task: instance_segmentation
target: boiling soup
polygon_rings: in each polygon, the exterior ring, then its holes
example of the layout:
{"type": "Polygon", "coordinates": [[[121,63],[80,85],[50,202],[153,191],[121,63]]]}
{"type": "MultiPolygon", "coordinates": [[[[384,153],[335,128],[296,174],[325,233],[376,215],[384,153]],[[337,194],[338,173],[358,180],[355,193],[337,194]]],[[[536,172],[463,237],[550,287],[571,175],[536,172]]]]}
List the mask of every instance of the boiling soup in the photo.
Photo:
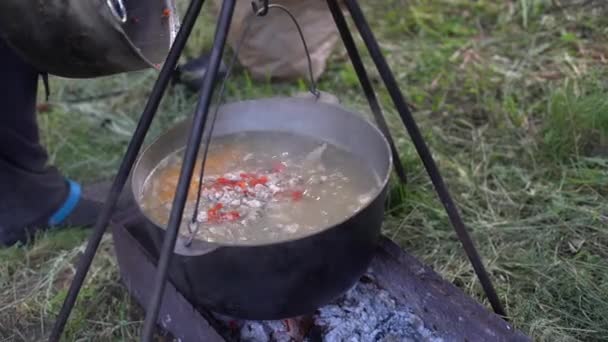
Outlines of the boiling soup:
{"type": "MultiPolygon", "coordinates": [[[[202,184],[199,183],[201,160],[197,163],[190,187],[180,232],[186,238],[192,234],[198,239],[225,244],[260,244],[288,240],[308,235],[341,222],[369,204],[378,191],[381,183],[379,178],[370,167],[352,154],[326,142],[303,136],[287,133],[247,132],[215,138],[210,145],[202,184]],[[200,186],[199,212],[194,213],[200,186]]],[[[183,149],[166,157],[154,170],[145,182],[141,196],[143,211],[160,225],[165,226],[168,221],[182,163],[183,149]]]]}

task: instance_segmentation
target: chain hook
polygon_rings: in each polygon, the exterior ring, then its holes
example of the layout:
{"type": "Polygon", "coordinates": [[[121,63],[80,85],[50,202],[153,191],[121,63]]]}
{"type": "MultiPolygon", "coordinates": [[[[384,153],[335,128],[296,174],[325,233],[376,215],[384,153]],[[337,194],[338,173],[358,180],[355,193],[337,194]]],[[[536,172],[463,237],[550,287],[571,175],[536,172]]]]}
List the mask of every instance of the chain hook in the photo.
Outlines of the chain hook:
{"type": "Polygon", "coordinates": [[[255,0],[251,3],[254,13],[259,16],[264,16],[268,14],[269,10],[269,0],[255,0]],[[259,3],[260,5],[261,3],[261,9],[260,7],[259,3]]]}
{"type": "MultiPolygon", "coordinates": [[[[304,49],[307,60],[309,77],[309,90],[314,96],[317,101],[319,99],[321,94],[317,87],[316,81],[314,75],[311,56],[303,31],[297,19],[287,7],[276,4],[268,4],[268,0],[258,0],[258,2],[264,2],[264,8],[259,8],[255,1],[252,2],[252,6],[254,10],[251,20],[258,16],[265,16],[272,7],[280,10],[289,17],[296,28],[304,49]]],[[[239,47],[247,34],[252,21],[250,20],[247,25],[245,30],[242,35],[239,43],[239,47]]]]}

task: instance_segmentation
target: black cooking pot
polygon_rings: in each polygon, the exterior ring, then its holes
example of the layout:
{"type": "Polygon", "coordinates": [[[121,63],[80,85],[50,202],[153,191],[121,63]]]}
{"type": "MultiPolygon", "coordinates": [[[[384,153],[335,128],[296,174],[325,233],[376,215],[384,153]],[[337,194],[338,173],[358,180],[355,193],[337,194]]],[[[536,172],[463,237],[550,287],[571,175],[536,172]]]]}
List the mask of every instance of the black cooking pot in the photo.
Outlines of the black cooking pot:
{"type": "MultiPolygon", "coordinates": [[[[305,237],[263,245],[220,245],[197,240],[189,248],[184,246],[185,236],[179,236],[169,273],[170,279],[189,301],[218,313],[244,319],[267,320],[282,319],[311,313],[338,297],[353,286],[364,273],[371,262],[380,235],[392,160],[390,148],[383,134],[366,119],[337,105],[332,105],[308,99],[286,98],[274,98],[228,104],[220,108],[213,137],[248,131],[289,132],[325,141],[350,152],[368,164],[377,176],[380,186],[369,204],[344,221],[305,237]]],[[[191,121],[187,120],[177,125],[155,141],[141,154],[132,175],[132,190],[136,199],[140,198],[144,182],[156,166],[167,156],[185,146],[191,121]]],[[[166,227],[156,222],[142,209],[149,222],[145,231],[156,258],[159,253],[166,227]]]]}

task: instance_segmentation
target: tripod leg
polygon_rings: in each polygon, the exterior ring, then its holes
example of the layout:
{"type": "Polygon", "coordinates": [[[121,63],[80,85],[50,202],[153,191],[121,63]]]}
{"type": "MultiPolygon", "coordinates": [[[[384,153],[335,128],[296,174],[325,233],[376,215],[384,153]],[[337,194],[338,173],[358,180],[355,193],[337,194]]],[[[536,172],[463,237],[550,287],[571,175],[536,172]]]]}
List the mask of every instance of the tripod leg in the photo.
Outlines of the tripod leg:
{"type": "Polygon", "coordinates": [[[196,161],[206,124],[216,80],[233,15],[236,0],[224,0],[221,9],[209,62],[209,69],[204,78],[201,90],[199,102],[196,109],[186,149],[175,196],[168,224],[160,254],[157,270],[154,281],[154,288],[152,298],[147,309],[142,336],[142,341],[147,342],[152,340],[167,279],[168,269],[174,251],[179,230],[196,161]]]}
{"type": "MultiPolygon", "coordinates": [[[[455,204],[445,184],[433,158],[406,103],[392,72],[382,53],[377,41],[368,24],[359,5],[356,0],[345,0],[345,3],[362,38],[384,82],[405,126],[428,173],[439,197],[475,271],[487,297],[495,312],[504,317],[506,314],[480,257],[455,204]]],[[[328,2],[336,4],[336,0],[328,0],[328,2]]]]}
{"type": "Polygon", "coordinates": [[[121,164],[110,191],[95,225],[85,251],[78,264],[76,274],[71,284],[67,295],[49,338],[49,342],[55,342],[59,341],[76,300],[105,231],[118,199],[123,189],[144,141],[146,135],[154,118],[165,91],[171,80],[175,68],[200,12],[204,0],[192,0],[185,16],[184,22],[172,46],[153,89],[121,164]]]}
{"type": "Polygon", "coordinates": [[[334,1],[327,0],[327,2],[346,49],[359,80],[362,88],[378,126],[385,136],[390,146],[393,158],[393,162],[396,173],[403,184],[407,184],[407,176],[400,158],[398,150],[395,144],[375,93],[373,87],[353,38],[343,14],[338,4],[334,1]]]}

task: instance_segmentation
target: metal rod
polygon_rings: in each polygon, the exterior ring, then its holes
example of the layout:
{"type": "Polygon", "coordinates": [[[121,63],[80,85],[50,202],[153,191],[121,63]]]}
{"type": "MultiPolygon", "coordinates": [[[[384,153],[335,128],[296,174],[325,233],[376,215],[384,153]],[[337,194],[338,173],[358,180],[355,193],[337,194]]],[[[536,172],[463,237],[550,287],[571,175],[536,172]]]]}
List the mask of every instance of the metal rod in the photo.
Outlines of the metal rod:
{"type": "Polygon", "coordinates": [[[255,12],[246,20],[245,28],[234,49],[232,58],[228,66],[218,94],[218,103],[210,119],[211,123],[209,127],[208,133],[204,134],[204,139],[203,143],[204,149],[201,164],[201,170],[199,174],[197,194],[193,216],[189,226],[190,227],[194,226],[194,229],[190,228],[190,236],[185,243],[188,248],[190,246],[199,230],[198,219],[202,189],[203,185],[204,171],[206,164],[209,149],[215,125],[218,115],[220,107],[223,103],[226,86],[228,80],[231,76],[232,71],[238,59],[239,53],[243,43],[249,31],[254,20],[259,13],[267,12],[268,8],[268,4],[267,2],[265,8],[256,9],[255,2],[251,2],[255,12]]]}
{"type": "Polygon", "coordinates": [[[397,148],[393,139],[372,85],[359,52],[344,16],[338,4],[333,1],[327,1],[329,7],[344,44],[357,75],[361,86],[366,97],[376,122],[388,141],[391,149],[395,171],[400,180],[403,184],[407,184],[407,176],[397,148]]]}
{"type": "Polygon", "coordinates": [[[165,62],[155,83],[150,96],[131,140],[128,146],[127,150],[93,230],[84,253],[78,264],[76,273],[49,338],[49,342],[58,342],[64,330],[66,324],[100,243],[117,202],[131,171],[166,89],[170,82],[173,73],[200,12],[204,0],[192,0],[188,8],[182,25],[169,52],[165,62]]]}
{"type": "MultiPolygon", "coordinates": [[[[471,238],[455,204],[447,188],[435,162],[411,113],[395,78],[383,55],[376,39],[367,22],[361,9],[356,0],[346,0],[344,1],[361,36],[381,76],[407,130],[426,169],[440,199],[474,269],[494,311],[501,316],[506,317],[505,311],[489,277],[478,252],[471,238]]],[[[337,6],[336,0],[326,0],[337,6]]]]}
{"type": "Polygon", "coordinates": [[[215,35],[214,42],[210,57],[208,71],[204,77],[199,102],[196,109],[186,149],[175,196],[172,207],[168,225],[164,238],[154,282],[154,289],[152,297],[147,309],[142,336],[142,341],[147,342],[152,340],[167,279],[168,269],[173,255],[187,197],[195,165],[207,119],[220,64],[232,19],[236,0],[223,0],[215,35]]]}
{"type": "Polygon", "coordinates": [[[317,97],[320,95],[313,75],[313,71],[311,59],[308,47],[302,30],[294,15],[285,7],[281,5],[265,3],[264,7],[257,7],[255,1],[252,2],[253,12],[246,20],[245,27],[234,50],[233,56],[221,85],[218,97],[218,103],[210,119],[211,123],[208,130],[203,133],[204,140],[203,144],[204,148],[201,165],[201,172],[199,173],[197,195],[192,218],[188,227],[190,236],[185,242],[185,246],[189,247],[193,241],[200,227],[197,221],[198,219],[203,181],[203,176],[213,131],[218,114],[219,109],[222,102],[226,84],[231,74],[231,72],[238,59],[239,52],[249,32],[251,25],[256,18],[265,16],[269,9],[279,9],[289,16],[298,31],[307,57],[310,80],[310,92],[317,97]]]}

